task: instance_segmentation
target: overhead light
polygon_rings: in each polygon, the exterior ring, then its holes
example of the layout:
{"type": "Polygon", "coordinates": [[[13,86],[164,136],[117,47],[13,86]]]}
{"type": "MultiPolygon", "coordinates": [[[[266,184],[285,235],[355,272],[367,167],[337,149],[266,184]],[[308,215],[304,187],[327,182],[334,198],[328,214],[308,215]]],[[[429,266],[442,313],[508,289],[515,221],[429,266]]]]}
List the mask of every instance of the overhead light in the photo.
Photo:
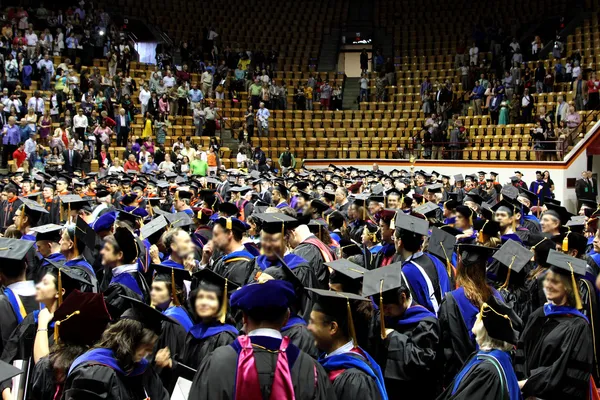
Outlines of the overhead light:
{"type": "Polygon", "coordinates": [[[101,29],[102,30],[98,30],[100,31],[98,32],[100,36],[103,36],[105,33],[105,31],[101,29]]]}

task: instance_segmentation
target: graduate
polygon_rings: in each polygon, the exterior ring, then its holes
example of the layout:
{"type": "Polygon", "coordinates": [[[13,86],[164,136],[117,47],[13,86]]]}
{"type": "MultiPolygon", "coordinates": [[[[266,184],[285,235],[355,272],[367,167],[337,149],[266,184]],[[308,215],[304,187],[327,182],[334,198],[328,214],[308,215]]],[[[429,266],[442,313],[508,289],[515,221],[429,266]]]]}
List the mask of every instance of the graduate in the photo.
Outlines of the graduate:
{"type": "Polygon", "coordinates": [[[34,254],[34,241],[0,238],[0,283],[3,289],[0,295],[0,329],[0,350],[4,350],[6,344],[15,328],[23,321],[26,316],[39,308],[39,304],[36,300],[36,291],[34,281],[26,280],[26,272],[28,265],[25,260],[29,258],[28,255],[34,254]]]}
{"type": "Polygon", "coordinates": [[[271,202],[273,206],[279,209],[286,207],[290,207],[287,201],[288,194],[288,190],[284,184],[278,184],[273,187],[272,194],[272,198],[271,202]]]}
{"type": "MultiPolygon", "coordinates": [[[[266,269],[273,266],[282,266],[282,260],[294,274],[302,284],[302,287],[320,287],[315,271],[304,258],[293,253],[286,253],[288,242],[292,229],[297,226],[298,222],[295,218],[290,217],[284,214],[269,214],[265,213],[255,215],[262,225],[261,236],[261,241],[262,245],[261,250],[263,254],[253,259],[250,265],[250,272],[246,282],[249,283],[255,282],[266,269]]],[[[313,305],[307,301],[303,303],[298,311],[298,316],[306,320],[308,319],[313,305]]]]}
{"type": "Polygon", "coordinates": [[[287,337],[281,335],[280,330],[289,317],[288,305],[294,301],[295,293],[291,283],[278,280],[268,280],[263,283],[249,284],[234,292],[231,298],[231,307],[242,309],[247,335],[240,336],[230,345],[217,348],[203,361],[194,378],[189,398],[247,398],[251,399],[266,398],[294,398],[298,400],[311,399],[334,399],[335,395],[327,374],[317,362],[294,346],[287,337]]]}
{"type": "MultiPolygon", "coordinates": [[[[79,217],[76,224],[67,224],[63,230],[61,238],[59,242],[61,252],[65,258],[64,265],[72,269],[91,284],[85,291],[97,292],[97,279],[93,268],[89,262],[83,257],[83,253],[86,247],[86,235],[88,235],[90,230],[89,226],[79,217]]],[[[93,239],[95,242],[95,233],[93,239]]]]}
{"type": "Polygon", "coordinates": [[[437,258],[427,253],[422,251],[423,237],[429,234],[427,221],[410,215],[406,215],[396,218],[396,231],[395,235],[396,249],[402,260],[402,268],[411,290],[411,297],[419,304],[436,314],[445,294],[451,290],[451,282],[445,265],[437,258]]]}
{"type": "Polygon", "coordinates": [[[65,256],[60,251],[60,241],[62,236],[63,226],[54,224],[49,224],[47,225],[39,226],[31,230],[36,233],[35,238],[36,247],[39,254],[42,258],[40,267],[43,269],[49,266],[51,261],[54,262],[61,262],[66,261],[65,256]]]}
{"type": "Polygon", "coordinates": [[[167,400],[169,396],[161,381],[145,357],[151,354],[161,332],[163,323],[176,323],[168,317],[138,300],[133,298],[124,297],[123,301],[128,303],[130,308],[125,311],[117,322],[109,326],[94,347],[74,360],[69,369],[64,387],[64,397],[71,399],[107,398],[114,399],[124,399],[147,398],[161,400],[167,400]]]}
{"type": "Polygon", "coordinates": [[[463,205],[456,206],[456,221],[453,227],[461,231],[461,233],[457,234],[456,237],[459,243],[472,244],[475,240],[476,236],[474,228],[474,222],[476,218],[476,213],[472,209],[468,207],[463,205]]]}
{"type": "Polygon", "coordinates": [[[128,227],[122,224],[117,224],[114,234],[104,238],[104,246],[101,252],[102,259],[102,263],[105,269],[110,270],[111,273],[105,275],[105,280],[110,280],[106,290],[104,292],[111,314],[115,313],[121,315],[116,310],[123,312],[129,304],[121,299],[121,295],[126,295],[137,299],[144,302],[150,302],[150,291],[146,282],[139,270],[136,261],[139,255],[139,249],[135,240],[135,236],[128,227]]]}
{"type": "Polygon", "coordinates": [[[523,245],[523,241],[517,232],[517,224],[520,214],[517,214],[519,209],[515,204],[506,199],[504,199],[491,208],[494,213],[494,219],[500,226],[501,239],[503,243],[509,240],[513,240],[523,245]]]}
{"type": "Polygon", "coordinates": [[[358,346],[353,319],[353,311],[350,301],[357,302],[368,302],[369,300],[356,294],[315,289],[307,289],[317,298],[312,310],[308,328],[315,338],[316,346],[324,352],[319,361],[328,374],[336,395],[338,399],[379,399],[384,400],[388,398],[381,370],[373,358],[363,349],[358,346]]]}
{"type": "Polygon", "coordinates": [[[215,221],[213,229],[212,243],[208,247],[204,247],[202,264],[208,263],[211,255],[211,251],[217,250],[223,255],[215,261],[210,263],[210,269],[239,286],[243,285],[248,278],[249,273],[250,263],[254,258],[253,254],[249,252],[243,244],[243,239],[245,232],[250,228],[248,224],[234,217],[221,217],[215,221]]]}
{"type": "Polygon", "coordinates": [[[373,357],[381,367],[387,392],[391,396],[400,393],[407,398],[434,399],[439,388],[439,357],[440,333],[438,321],[434,313],[416,303],[409,288],[409,282],[402,271],[400,262],[391,265],[366,272],[363,281],[363,296],[373,296],[373,300],[379,308],[378,324],[373,324],[374,330],[372,334],[376,341],[371,351],[373,357]]]}
{"type": "Polygon", "coordinates": [[[565,399],[586,399],[589,393],[593,359],[593,343],[592,334],[588,319],[580,311],[581,301],[577,287],[577,279],[585,275],[585,261],[571,257],[555,250],[550,250],[547,261],[550,266],[544,281],[544,290],[549,302],[532,313],[522,334],[519,339],[515,364],[520,387],[524,398],[531,397],[565,399]]]}
{"type": "Polygon", "coordinates": [[[443,378],[444,384],[447,386],[477,347],[473,327],[480,309],[484,303],[491,303],[493,298],[502,302],[501,295],[486,282],[486,266],[489,258],[495,253],[496,249],[474,244],[458,244],[458,250],[459,258],[456,281],[458,288],[446,294],[445,298],[440,308],[439,317],[444,353],[444,371],[443,378]]]}
{"type": "Polygon", "coordinates": [[[518,332],[513,329],[510,314],[510,309],[492,296],[489,301],[482,304],[472,330],[478,346],[477,352],[472,355],[442,395],[437,399],[442,400],[448,399],[463,400],[471,399],[492,400],[518,400],[523,399],[511,361],[511,353],[517,341],[518,332]]]}
{"type": "Polygon", "coordinates": [[[183,327],[187,334],[193,325],[192,319],[187,312],[184,306],[187,295],[185,288],[184,281],[191,281],[191,276],[188,270],[159,265],[152,265],[152,269],[156,272],[151,286],[150,297],[152,306],[166,315],[175,320],[183,327]]]}
{"type": "Polygon", "coordinates": [[[53,337],[57,339],[51,347],[49,353],[40,358],[36,358],[31,380],[31,390],[30,395],[32,400],[41,400],[53,398],[61,398],[68,370],[73,361],[87,351],[95,343],[100,339],[110,320],[110,316],[107,310],[102,294],[84,293],[75,290],[65,300],[52,315],[52,326],[59,324],[53,337]]]}
{"type": "Polygon", "coordinates": [[[22,233],[21,239],[35,241],[35,237],[31,229],[36,227],[42,215],[48,213],[45,209],[36,202],[26,197],[19,197],[21,204],[15,213],[14,219],[15,227],[22,233]]]}

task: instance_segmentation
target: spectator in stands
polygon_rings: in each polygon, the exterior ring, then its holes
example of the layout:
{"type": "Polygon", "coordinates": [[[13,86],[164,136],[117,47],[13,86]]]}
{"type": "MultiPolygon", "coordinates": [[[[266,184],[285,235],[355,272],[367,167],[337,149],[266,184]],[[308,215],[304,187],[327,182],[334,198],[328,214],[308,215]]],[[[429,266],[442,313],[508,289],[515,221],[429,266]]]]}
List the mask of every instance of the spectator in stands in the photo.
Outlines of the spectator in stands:
{"type": "Polygon", "coordinates": [[[536,88],[536,92],[539,94],[544,92],[544,81],[546,77],[546,71],[543,62],[539,61],[536,68],[534,75],[535,82],[536,88]]]}
{"type": "Polygon", "coordinates": [[[146,115],[146,114],[148,107],[148,103],[151,97],[151,93],[149,89],[147,84],[143,84],[142,86],[141,84],[140,92],[138,98],[140,102],[141,108],[140,106],[141,114],[142,115],[146,115]]]}
{"type": "Polygon", "coordinates": [[[588,93],[588,99],[587,110],[596,110],[600,104],[599,99],[600,81],[597,77],[597,72],[592,72],[590,77],[587,83],[588,93]]]}
{"type": "Polygon", "coordinates": [[[213,76],[209,70],[208,69],[203,72],[201,76],[202,90],[203,94],[207,97],[212,97],[213,76]]]}
{"type": "Polygon", "coordinates": [[[368,72],[369,66],[368,67],[369,61],[369,56],[366,49],[361,50],[360,59],[360,64],[361,72],[364,74],[368,72]]]}
{"type": "MultiPolygon", "coordinates": [[[[25,144],[21,141],[16,149],[12,154],[12,158],[15,162],[17,168],[20,168],[22,165],[24,160],[26,160],[28,155],[25,151],[25,144]]],[[[9,160],[6,158],[8,157],[3,155],[3,163],[4,161],[5,160],[9,160]]]]}
{"type": "Polygon", "coordinates": [[[171,157],[170,154],[165,154],[165,159],[158,166],[158,170],[162,173],[170,172],[174,172],[175,170],[175,164],[171,161],[171,157]]]}
{"type": "Polygon", "coordinates": [[[433,110],[433,100],[430,92],[426,91],[422,96],[422,103],[423,101],[422,109],[425,116],[426,117],[430,116],[432,114],[433,110]]]}
{"type": "Polygon", "coordinates": [[[516,124],[520,123],[521,117],[521,100],[518,94],[514,93],[512,97],[512,99],[508,105],[509,109],[509,123],[512,124],[516,124]]]}
{"type": "Polygon", "coordinates": [[[159,110],[158,108],[159,113],[170,115],[171,108],[167,94],[165,94],[167,93],[163,94],[158,102],[159,110]]]}
{"type": "MultiPolygon", "coordinates": [[[[575,107],[571,105],[570,107],[569,105],[569,111],[566,117],[566,121],[567,127],[569,131],[569,137],[571,138],[574,132],[578,129],[581,122],[581,115],[576,111],[575,107]]],[[[583,135],[583,132],[581,132],[580,135],[583,135]]]]}
{"type": "Polygon", "coordinates": [[[469,60],[472,66],[473,65],[478,65],[478,61],[479,49],[476,44],[477,43],[473,43],[472,47],[469,50],[469,60]]]}
{"type": "Polygon", "coordinates": [[[192,109],[197,105],[201,105],[201,103],[204,99],[204,96],[202,92],[198,87],[197,83],[194,83],[191,89],[189,90],[188,94],[188,98],[191,104],[192,109]]]}
{"type": "Polygon", "coordinates": [[[203,176],[207,176],[208,172],[208,165],[206,161],[202,160],[200,152],[197,152],[194,159],[189,166],[191,175],[203,176]]]}
{"type": "Polygon", "coordinates": [[[265,105],[265,107],[270,108],[271,108],[271,96],[268,83],[264,82],[262,83],[261,94],[261,100],[265,105]]]}
{"type": "Polygon", "coordinates": [[[64,164],[64,158],[62,154],[58,147],[51,147],[51,153],[46,163],[46,172],[50,173],[51,175],[55,175],[62,171],[62,168],[64,164]]]}
{"type": "Polygon", "coordinates": [[[387,77],[384,76],[383,72],[378,74],[376,80],[375,84],[376,88],[376,100],[377,102],[381,102],[385,101],[385,92],[386,84],[390,84],[387,81],[387,77]]]}
{"type": "Polygon", "coordinates": [[[283,174],[286,174],[287,170],[291,168],[291,169],[295,169],[296,167],[296,161],[294,156],[290,151],[290,150],[289,146],[286,146],[285,151],[280,154],[279,159],[279,164],[282,169],[283,174]]]}
{"type": "Polygon", "coordinates": [[[251,104],[254,109],[258,109],[260,101],[262,90],[262,86],[258,80],[254,80],[254,81],[250,86],[248,91],[249,93],[249,100],[251,104]]]}
{"type": "Polygon", "coordinates": [[[361,102],[368,101],[368,97],[369,81],[366,74],[364,72],[359,80],[360,88],[360,94],[359,94],[361,102]]]}
{"type": "Polygon", "coordinates": [[[262,101],[259,105],[259,109],[256,114],[257,124],[258,122],[258,130],[259,136],[268,136],[269,132],[269,122],[270,112],[262,101]]]}
{"type": "MultiPolygon", "coordinates": [[[[126,172],[131,171],[135,171],[139,172],[139,166],[136,160],[135,155],[136,154],[130,153],[127,158],[127,160],[123,166],[123,170],[126,172]]],[[[116,158],[115,161],[116,163],[116,158]]]]}
{"type": "Polygon", "coordinates": [[[577,111],[581,111],[585,110],[585,104],[587,100],[588,96],[588,86],[584,80],[583,82],[583,77],[581,73],[579,73],[576,79],[573,84],[573,88],[575,92],[575,107],[577,111]]]}
{"type": "Polygon", "coordinates": [[[554,123],[558,125],[559,121],[566,121],[566,118],[568,111],[569,106],[568,105],[564,100],[563,96],[558,96],[557,99],[557,105],[555,111],[555,118],[554,123]]]}
{"type": "Polygon", "coordinates": [[[128,142],[128,138],[130,130],[130,123],[131,123],[129,115],[125,113],[125,109],[120,107],[118,116],[116,118],[116,123],[117,145],[119,147],[125,147],[126,143],[128,142]]]}
{"type": "Polygon", "coordinates": [[[326,80],[320,88],[320,99],[321,105],[324,110],[328,110],[330,109],[330,105],[332,94],[332,87],[330,86],[328,81],[326,80]]]}
{"type": "Polygon", "coordinates": [[[535,36],[534,40],[531,44],[531,53],[533,58],[537,60],[538,54],[542,49],[543,47],[543,44],[540,36],[535,36]]]}
{"type": "Polygon", "coordinates": [[[209,106],[204,109],[204,116],[206,125],[206,129],[204,131],[205,136],[209,136],[211,137],[215,135],[217,127],[217,113],[218,109],[214,107],[215,105],[214,101],[210,101],[209,106]]]}
{"type": "Polygon", "coordinates": [[[482,115],[482,101],[485,90],[480,84],[479,81],[475,81],[475,86],[471,92],[470,99],[474,101],[473,102],[474,111],[475,115],[482,115]]]}
{"type": "Polygon", "coordinates": [[[429,76],[426,76],[424,81],[421,83],[420,90],[420,95],[423,102],[423,96],[428,92],[430,93],[433,89],[432,82],[431,84],[429,76]]]}
{"type": "Polygon", "coordinates": [[[152,154],[149,154],[146,159],[146,162],[142,165],[141,170],[142,173],[147,174],[152,174],[158,171],[158,165],[154,162],[154,158],[152,154]]]}
{"type": "Polygon", "coordinates": [[[531,122],[532,114],[535,104],[533,96],[529,93],[529,89],[525,87],[523,96],[521,100],[522,119],[522,123],[526,123],[526,124],[531,122]]]}
{"type": "Polygon", "coordinates": [[[203,128],[205,119],[205,115],[204,111],[201,107],[201,104],[198,102],[192,106],[193,114],[193,122],[196,129],[195,130],[195,136],[199,137],[203,135],[203,128]]]}
{"type": "Polygon", "coordinates": [[[455,127],[451,130],[449,140],[448,146],[448,150],[450,153],[450,158],[453,160],[457,160],[462,159],[461,143],[460,137],[461,133],[460,129],[462,126],[461,120],[456,120],[454,126],[455,127]]]}

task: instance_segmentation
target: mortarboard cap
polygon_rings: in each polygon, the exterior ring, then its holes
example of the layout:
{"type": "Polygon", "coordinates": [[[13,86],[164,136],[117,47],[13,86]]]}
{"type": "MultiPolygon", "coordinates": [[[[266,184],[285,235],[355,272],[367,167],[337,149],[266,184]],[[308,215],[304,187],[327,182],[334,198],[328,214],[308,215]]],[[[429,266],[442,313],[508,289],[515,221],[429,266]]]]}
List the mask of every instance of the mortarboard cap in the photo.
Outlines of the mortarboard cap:
{"type": "Polygon", "coordinates": [[[311,207],[315,209],[317,213],[322,213],[326,211],[330,208],[329,205],[328,205],[322,201],[317,199],[313,199],[311,202],[311,207]]]}
{"type": "Polygon", "coordinates": [[[38,214],[48,214],[48,211],[41,205],[35,201],[31,200],[28,198],[22,197],[18,197],[21,201],[23,206],[27,208],[31,211],[38,214]]]}
{"type": "Polygon", "coordinates": [[[183,290],[184,286],[184,281],[191,281],[192,277],[189,271],[185,269],[159,264],[153,264],[152,267],[156,273],[154,277],[154,282],[166,282],[171,284],[171,292],[172,300],[176,306],[181,305],[177,293],[177,289],[183,290]]]}
{"type": "Polygon", "coordinates": [[[511,199],[515,199],[517,198],[519,194],[519,190],[514,186],[509,184],[510,185],[504,185],[501,190],[502,195],[511,199]]]}
{"type": "Polygon", "coordinates": [[[461,257],[462,263],[464,266],[468,266],[476,264],[481,264],[485,270],[486,263],[488,259],[492,256],[497,249],[489,247],[476,244],[464,244],[462,243],[457,246],[457,251],[461,257]]]}
{"type": "Polygon", "coordinates": [[[178,212],[174,214],[167,213],[169,214],[164,215],[168,222],[171,228],[181,228],[189,226],[193,224],[193,221],[190,215],[184,212],[178,212]]]}
{"type": "Polygon", "coordinates": [[[510,318],[512,312],[511,308],[497,300],[495,296],[490,296],[487,302],[483,304],[480,311],[483,324],[489,336],[494,339],[516,345],[518,336],[518,332],[513,329],[512,322],[510,318]]]}
{"type": "Polygon", "coordinates": [[[60,240],[62,234],[63,226],[54,224],[48,224],[32,228],[31,229],[32,232],[36,232],[36,241],[44,241],[42,240],[50,241],[58,243],[60,240]]]}
{"type": "MultiPolygon", "coordinates": [[[[140,238],[151,240],[149,238],[158,233],[163,231],[168,225],[167,219],[162,214],[140,228],[140,238]]],[[[155,235],[158,236],[156,241],[150,241],[151,244],[155,244],[158,239],[159,235],[155,235]]]]}
{"type": "Polygon", "coordinates": [[[424,204],[419,206],[414,209],[414,212],[429,217],[435,217],[435,213],[439,210],[439,206],[437,204],[430,202],[428,202],[424,204]]]}
{"type": "Polygon", "coordinates": [[[381,294],[388,291],[399,288],[406,284],[401,272],[401,263],[394,263],[390,265],[367,271],[364,275],[362,292],[363,296],[367,297],[381,294]]]}
{"type": "Polygon", "coordinates": [[[463,175],[461,174],[456,174],[458,175],[454,175],[454,178],[455,182],[464,182],[465,179],[463,175]]]}
{"type": "Polygon", "coordinates": [[[10,364],[0,360],[0,381],[3,382],[11,380],[12,378],[21,374],[24,372],[10,364]]]}
{"type": "Polygon", "coordinates": [[[469,193],[464,197],[463,202],[465,203],[468,201],[470,201],[480,205],[483,203],[483,198],[479,195],[475,193],[469,193]]]}
{"type": "MultiPolygon", "coordinates": [[[[27,240],[16,239],[0,238],[0,260],[4,260],[21,261],[25,258],[27,254],[34,246],[35,242],[27,240]]],[[[5,264],[0,264],[0,269],[6,266],[5,264]]]]}
{"type": "Polygon", "coordinates": [[[282,184],[276,184],[278,185],[274,185],[273,190],[276,190],[280,193],[282,197],[287,198],[288,196],[288,189],[282,184]]]}
{"type": "Polygon", "coordinates": [[[330,284],[341,284],[344,291],[350,292],[358,294],[361,288],[364,275],[367,270],[364,268],[346,259],[337,260],[325,263],[325,264],[331,271],[329,279],[330,284]]]}
{"type": "Polygon", "coordinates": [[[83,293],[76,289],[70,294],[54,313],[53,320],[55,324],[54,330],[55,342],[59,337],[62,342],[69,345],[76,345],[91,346],[99,340],[111,318],[106,306],[103,294],[99,293],[83,293]]]}
{"type": "Polygon", "coordinates": [[[449,233],[444,231],[444,230],[433,227],[431,236],[429,240],[428,252],[438,257],[442,260],[445,260],[449,265],[453,253],[456,242],[456,237],[449,233]]]}
{"type": "Polygon", "coordinates": [[[524,247],[519,243],[510,239],[502,245],[502,247],[494,254],[493,258],[497,260],[504,265],[517,273],[521,272],[525,266],[531,259],[533,255],[532,252],[524,247]]]}
{"type": "Polygon", "coordinates": [[[262,214],[255,214],[254,216],[259,219],[262,223],[262,231],[269,234],[274,234],[283,232],[286,229],[293,229],[298,226],[298,220],[285,214],[281,213],[264,213],[262,214]]]}
{"type": "Polygon", "coordinates": [[[576,215],[578,216],[573,216],[567,223],[565,226],[572,232],[581,233],[583,232],[586,226],[587,218],[586,216],[582,216],[576,215]]]}
{"type": "Polygon", "coordinates": [[[570,276],[572,272],[578,276],[581,277],[585,276],[587,264],[585,260],[576,258],[555,250],[551,249],[548,256],[547,262],[550,266],[553,271],[565,275],[570,276]]]}
{"type": "Polygon", "coordinates": [[[250,311],[255,309],[268,308],[280,308],[284,309],[295,302],[296,297],[293,284],[286,280],[268,280],[263,283],[252,283],[244,286],[232,294],[231,299],[231,306],[236,307],[244,311],[250,311]]]}
{"type": "Polygon", "coordinates": [[[566,225],[571,218],[575,214],[570,213],[565,207],[546,202],[544,203],[548,210],[543,213],[546,214],[552,215],[560,220],[561,225],[566,225]]]}
{"type": "Polygon", "coordinates": [[[162,322],[172,323],[176,323],[174,320],[165,315],[161,312],[134,298],[126,296],[120,296],[125,300],[129,301],[130,307],[121,315],[121,319],[135,320],[141,323],[145,328],[154,332],[155,334],[160,335],[162,330],[162,322]]]}
{"type": "Polygon", "coordinates": [[[341,238],[340,243],[340,249],[342,253],[342,257],[345,258],[352,257],[350,256],[362,254],[362,250],[360,246],[356,243],[350,240],[341,238]]]}
{"type": "Polygon", "coordinates": [[[323,197],[329,201],[334,201],[335,199],[335,192],[334,192],[330,190],[324,190],[323,195],[323,197]]]}
{"type": "Polygon", "coordinates": [[[427,220],[422,219],[409,215],[404,215],[401,212],[396,219],[396,227],[404,231],[413,233],[419,235],[423,236],[428,235],[429,224],[427,220]]]}
{"type": "MultiPolygon", "coordinates": [[[[46,273],[55,277],[57,283],[57,287],[62,287],[65,291],[64,297],[67,298],[76,290],[81,290],[85,287],[91,286],[93,284],[78,274],[74,268],[66,267],[59,263],[46,259],[49,264],[49,266],[46,273]]],[[[63,296],[61,291],[58,295],[58,305],[63,304],[63,296]]]]}
{"type": "Polygon", "coordinates": [[[223,214],[227,214],[227,216],[235,217],[238,216],[240,211],[236,205],[230,202],[224,202],[220,204],[217,206],[219,213],[223,214]]]}
{"type": "Polygon", "coordinates": [[[224,228],[230,230],[235,230],[241,232],[245,232],[251,227],[246,223],[236,218],[232,217],[227,218],[221,217],[215,221],[215,224],[219,224],[224,228]]]}

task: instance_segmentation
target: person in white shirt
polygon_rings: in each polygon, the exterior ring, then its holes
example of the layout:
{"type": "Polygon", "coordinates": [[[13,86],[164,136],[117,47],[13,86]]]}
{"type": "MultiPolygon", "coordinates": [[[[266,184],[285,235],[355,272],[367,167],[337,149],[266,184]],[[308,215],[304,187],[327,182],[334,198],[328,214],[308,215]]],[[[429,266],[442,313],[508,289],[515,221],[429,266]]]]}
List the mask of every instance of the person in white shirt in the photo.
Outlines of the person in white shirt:
{"type": "Polygon", "coordinates": [[[557,106],[555,112],[555,123],[557,127],[560,121],[564,121],[566,125],[567,114],[569,109],[569,105],[564,101],[564,97],[562,96],[558,96],[557,101],[557,106]]]}
{"type": "Polygon", "coordinates": [[[165,88],[173,88],[176,82],[175,78],[172,76],[170,72],[167,72],[167,74],[163,79],[163,84],[165,88]]]}
{"type": "Polygon", "coordinates": [[[181,150],[181,154],[184,156],[186,156],[191,160],[195,159],[196,150],[192,147],[191,146],[189,141],[186,141],[185,144],[184,148],[181,150]]]}
{"type": "Polygon", "coordinates": [[[159,164],[158,168],[160,172],[164,173],[167,172],[174,172],[175,166],[175,164],[171,161],[171,157],[169,153],[165,154],[165,160],[159,164]]]}
{"type": "Polygon", "coordinates": [[[41,77],[42,79],[42,90],[50,90],[50,85],[52,78],[54,75],[54,66],[52,60],[51,61],[47,52],[43,59],[38,62],[38,69],[42,72],[45,68],[45,71],[41,77]]]}
{"type": "Polygon", "coordinates": [[[27,42],[27,54],[30,59],[33,55],[38,42],[38,37],[36,33],[34,32],[32,28],[29,28],[27,32],[25,34],[25,38],[27,42]]]}
{"type": "Polygon", "coordinates": [[[210,95],[212,92],[213,79],[213,75],[207,70],[201,74],[202,89],[201,89],[203,93],[206,97],[210,97],[210,95]]]}
{"type": "Polygon", "coordinates": [[[30,109],[34,109],[35,113],[38,114],[38,117],[42,115],[44,113],[45,107],[45,103],[43,98],[41,98],[39,91],[35,91],[33,97],[30,98],[27,104],[27,108],[30,109]]]}
{"type": "Polygon", "coordinates": [[[78,135],[81,138],[85,137],[85,132],[88,127],[88,117],[83,114],[83,110],[80,108],[77,113],[73,118],[73,126],[74,130],[78,135]]]}
{"type": "Polygon", "coordinates": [[[141,87],[139,95],[139,99],[141,106],[141,115],[146,115],[148,103],[151,97],[151,93],[148,89],[147,85],[145,84],[141,87]]]}
{"type": "Polygon", "coordinates": [[[470,63],[473,64],[477,65],[478,63],[478,56],[479,50],[476,44],[474,42],[473,45],[469,50],[469,53],[470,63]]]}
{"type": "Polygon", "coordinates": [[[270,116],[270,112],[266,107],[265,109],[265,105],[262,101],[259,106],[260,106],[259,111],[258,109],[257,113],[259,136],[268,136],[269,122],[268,120],[270,116]]]}

